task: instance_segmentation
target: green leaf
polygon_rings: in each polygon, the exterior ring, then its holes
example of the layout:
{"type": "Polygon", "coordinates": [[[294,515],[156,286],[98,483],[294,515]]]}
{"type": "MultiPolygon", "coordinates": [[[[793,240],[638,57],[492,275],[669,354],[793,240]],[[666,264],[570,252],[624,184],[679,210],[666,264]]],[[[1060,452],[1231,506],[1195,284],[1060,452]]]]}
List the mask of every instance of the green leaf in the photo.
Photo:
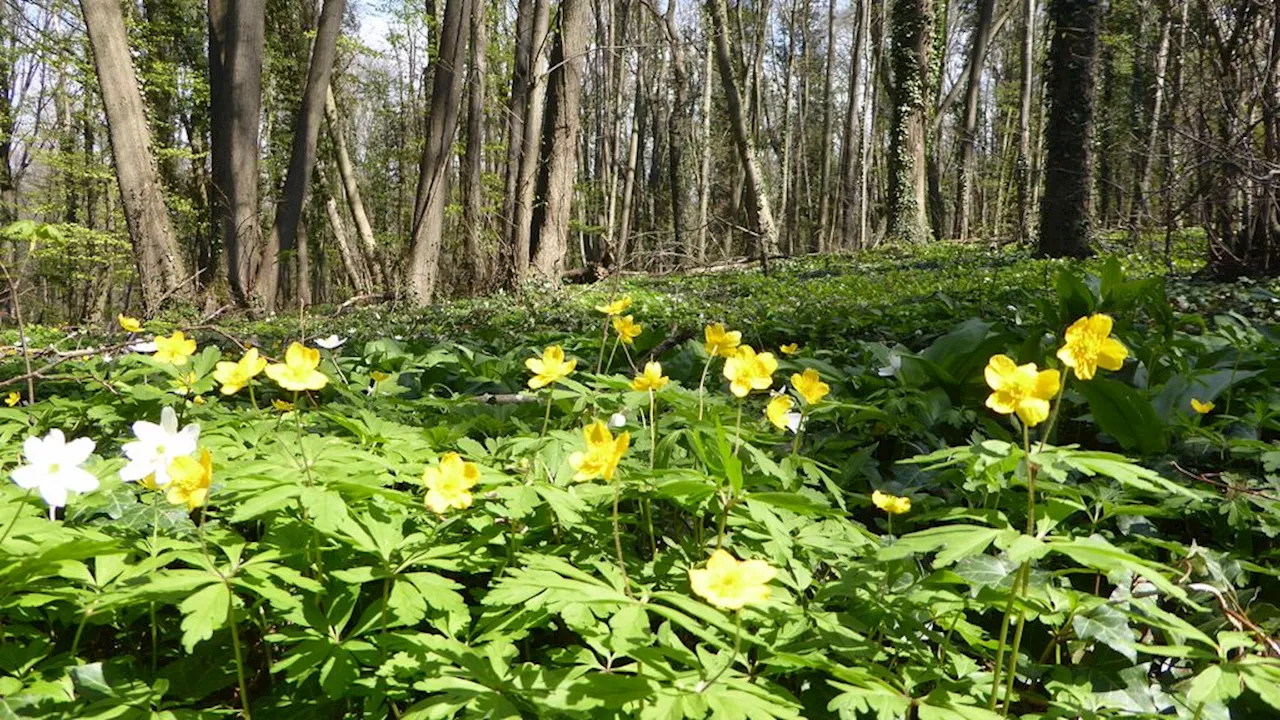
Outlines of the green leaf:
{"type": "Polygon", "coordinates": [[[214,631],[221,628],[226,622],[228,617],[231,596],[226,584],[216,583],[204,587],[181,602],[179,608],[183,615],[181,625],[183,646],[188,653],[192,652],[197,644],[212,637],[214,631]]]}
{"type": "Polygon", "coordinates": [[[1087,399],[1092,417],[1100,429],[1115,438],[1125,449],[1137,451],[1145,455],[1155,455],[1164,452],[1167,447],[1165,425],[1150,402],[1135,389],[1121,382],[1096,376],[1092,379],[1072,386],[1087,399]]]}
{"type": "Polygon", "coordinates": [[[880,550],[877,556],[882,560],[896,560],[916,554],[921,554],[939,550],[935,560],[935,565],[940,567],[948,565],[963,558],[981,554],[1003,531],[999,529],[970,525],[946,525],[917,532],[900,537],[894,544],[880,550]]]}
{"type": "Polygon", "coordinates": [[[953,570],[967,581],[978,587],[998,587],[1014,574],[1019,567],[1018,563],[1006,558],[983,554],[965,558],[959,561],[953,570]]]}
{"type": "Polygon", "coordinates": [[[1127,658],[1131,662],[1136,662],[1137,654],[1134,646],[1135,638],[1126,615],[1105,602],[1085,614],[1077,614],[1072,619],[1072,626],[1077,638],[1101,642],[1127,658]]]}

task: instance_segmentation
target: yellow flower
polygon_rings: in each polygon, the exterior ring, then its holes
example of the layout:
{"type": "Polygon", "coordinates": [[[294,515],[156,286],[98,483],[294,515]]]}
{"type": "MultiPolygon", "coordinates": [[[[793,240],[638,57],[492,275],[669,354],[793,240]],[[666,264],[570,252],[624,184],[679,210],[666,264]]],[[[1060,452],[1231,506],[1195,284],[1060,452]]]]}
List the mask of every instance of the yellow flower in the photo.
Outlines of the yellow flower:
{"type": "Polygon", "coordinates": [[[279,399],[272,400],[272,405],[277,411],[284,412],[288,412],[295,409],[294,403],[279,399]]]}
{"type": "Polygon", "coordinates": [[[787,429],[790,422],[789,414],[793,405],[793,400],[787,395],[775,395],[766,406],[765,413],[770,423],[781,430],[787,429]]]}
{"type": "Polygon", "coordinates": [[[642,326],[634,321],[634,317],[631,314],[626,316],[615,316],[612,321],[613,327],[619,338],[624,345],[631,345],[634,341],[642,332],[642,326]]]}
{"type": "Polygon", "coordinates": [[[1060,378],[1057,370],[1038,371],[1034,362],[1019,366],[1010,358],[1001,353],[991,357],[984,373],[987,384],[993,391],[986,400],[986,406],[1000,414],[1016,413],[1026,426],[1034,426],[1047,419],[1050,409],[1050,400],[1060,388],[1060,378]]]}
{"type": "Polygon", "coordinates": [[[21,400],[21,394],[17,391],[12,391],[7,394],[4,401],[7,406],[12,407],[18,405],[21,400]]]}
{"type": "Polygon", "coordinates": [[[1190,405],[1195,412],[1201,415],[1210,413],[1215,408],[1215,404],[1211,401],[1205,401],[1203,402],[1194,398],[1190,400],[1190,405]]]}
{"type": "Polygon", "coordinates": [[[632,305],[632,299],[630,295],[625,295],[605,305],[599,305],[595,306],[596,310],[608,316],[616,316],[627,310],[632,305]]]}
{"type": "Polygon", "coordinates": [[[581,481],[603,478],[607,481],[612,480],[619,462],[629,445],[629,432],[620,433],[615,440],[604,421],[597,420],[583,429],[583,433],[587,448],[586,452],[574,452],[569,459],[570,465],[575,471],[574,480],[581,481]]]}
{"type": "Polygon", "coordinates": [[[192,390],[199,379],[196,373],[193,371],[183,375],[179,375],[178,378],[170,382],[171,386],[174,387],[174,392],[179,395],[186,396],[192,390]]]}
{"type": "Polygon", "coordinates": [[[689,570],[690,583],[693,591],[713,605],[724,610],[737,610],[749,604],[764,603],[770,596],[769,581],[776,576],[776,570],[763,560],[740,561],[723,549],[717,549],[708,560],[705,568],[689,570]]]}
{"type": "Polygon", "coordinates": [[[478,483],[480,472],[475,464],[464,461],[457,453],[449,452],[442,456],[438,465],[429,467],[424,470],[423,481],[428,490],[425,499],[425,506],[437,514],[443,514],[450,508],[465,509],[471,506],[473,498],[469,490],[478,483]]]}
{"type": "Polygon", "coordinates": [[[387,373],[375,370],[370,372],[370,377],[376,382],[381,382],[386,380],[391,376],[387,373]]]}
{"type": "Polygon", "coordinates": [[[257,348],[249,348],[237,362],[218,362],[215,367],[214,378],[221,386],[221,392],[225,395],[232,395],[247,385],[251,379],[261,373],[267,364],[266,360],[260,357],[257,348]]]}
{"type": "Polygon", "coordinates": [[[1057,357],[1068,367],[1073,369],[1076,377],[1082,380],[1088,380],[1094,377],[1098,367],[1108,370],[1119,370],[1127,356],[1128,352],[1124,345],[1110,336],[1113,321],[1110,316],[1103,314],[1095,314],[1077,320],[1065,331],[1064,344],[1057,352],[1057,357]]]}
{"type": "Polygon", "coordinates": [[[138,319],[121,314],[118,314],[118,322],[121,328],[127,332],[132,333],[137,333],[142,331],[142,324],[138,319]]]}
{"type": "Polygon", "coordinates": [[[727,331],[722,323],[717,323],[706,326],[704,331],[705,341],[704,348],[709,355],[730,358],[734,356],[741,342],[741,331],[727,331]]]}
{"type": "Polygon", "coordinates": [[[816,369],[808,368],[801,374],[792,374],[791,383],[807,404],[814,405],[821,401],[830,391],[829,385],[821,380],[820,375],[816,369]]]}
{"type": "Polygon", "coordinates": [[[576,359],[566,361],[563,349],[558,345],[545,347],[541,358],[533,357],[526,360],[525,365],[535,375],[528,382],[528,386],[532,389],[538,389],[552,384],[572,373],[576,366],[576,359]]]}
{"type": "Polygon", "coordinates": [[[792,343],[779,346],[779,350],[784,354],[789,355],[795,355],[799,353],[799,348],[797,343],[792,343]]]}
{"type": "Polygon", "coordinates": [[[294,341],[287,350],[284,363],[276,363],[265,366],[265,371],[268,376],[284,389],[294,391],[320,390],[328,384],[328,378],[316,369],[320,362],[320,352],[294,341]]]}
{"type": "Polygon", "coordinates": [[[631,384],[632,389],[636,391],[655,391],[660,390],[670,382],[669,378],[663,375],[663,371],[660,362],[646,362],[643,373],[635,377],[631,384]]]}
{"type": "Polygon", "coordinates": [[[187,339],[182,331],[175,331],[170,337],[159,336],[155,338],[156,351],[153,357],[159,362],[166,362],[178,366],[184,365],[195,352],[197,348],[196,342],[192,339],[187,339]]]}
{"type": "Polygon", "coordinates": [[[875,506],[881,510],[891,515],[905,514],[911,510],[911,502],[910,498],[884,493],[879,490],[875,490],[872,495],[872,500],[875,506]]]}
{"type": "Polygon", "coordinates": [[[745,397],[753,390],[766,390],[773,384],[772,375],[779,365],[773,354],[765,352],[757,354],[749,345],[741,345],[734,356],[727,360],[723,371],[724,377],[730,381],[732,393],[738,397],[745,397]]]}
{"type": "Polygon", "coordinates": [[[198,405],[205,405],[206,401],[203,395],[196,395],[192,400],[193,404],[198,405]]]}
{"type": "Polygon", "coordinates": [[[207,502],[212,472],[210,451],[201,448],[199,461],[189,456],[179,456],[171,461],[168,468],[170,481],[166,487],[166,499],[172,504],[177,505],[186,504],[189,510],[193,510],[207,502]]]}

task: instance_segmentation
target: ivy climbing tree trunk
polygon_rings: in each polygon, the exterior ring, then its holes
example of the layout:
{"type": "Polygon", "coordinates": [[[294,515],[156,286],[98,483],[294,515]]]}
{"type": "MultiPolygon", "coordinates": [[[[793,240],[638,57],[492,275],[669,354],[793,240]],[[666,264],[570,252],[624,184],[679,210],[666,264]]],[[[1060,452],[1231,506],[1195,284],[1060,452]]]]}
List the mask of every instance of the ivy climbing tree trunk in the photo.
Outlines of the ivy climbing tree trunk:
{"type": "Polygon", "coordinates": [[[1091,206],[1090,191],[1093,179],[1092,140],[1094,117],[1094,92],[1099,43],[1099,25],[1101,6],[1099,0],[1050,0],[1049,12],[1053,28],[1046,84],[1049,108],[1045,133],[1046,150],[1044,195],[1041,202],[1039,252],[1050,257],[1083,257],[1090,253],[1091,206]]]}
{"type": "Polygon", "coordinates": [[[925,104],[933,25],[931,0],[895,0],[892,15],[890,63],[894,74],[891,89],[893,111],[890,143],[889,214],[888,239],[894,242],[914,244],[926,242],[930,236],[927,202],[925,104]]]}
{"type": "Polygon", "coordinates": [[[191,299],[194,279],[189,277],[164,202],[162,190],[152,154],[146,114],[130,54],[120,0],[80,0],[98,78],[122,203],[141,284],[144,306],[153,313],[168,299],[191,299]]]}

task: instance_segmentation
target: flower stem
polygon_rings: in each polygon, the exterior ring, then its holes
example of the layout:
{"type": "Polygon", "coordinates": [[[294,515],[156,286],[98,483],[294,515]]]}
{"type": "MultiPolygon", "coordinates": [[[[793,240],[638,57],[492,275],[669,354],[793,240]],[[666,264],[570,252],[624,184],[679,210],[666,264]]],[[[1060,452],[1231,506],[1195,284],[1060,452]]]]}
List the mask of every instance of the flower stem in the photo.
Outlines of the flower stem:
{"type": "Polygon", "coordinates": [[[650,388],[649,392],[650,406],[650,413],[649,422],[651,429],[651,441],[650,470],[654,469],[656,462],[656,455],[658,438],[657,437],[656,402],[656,396],[654,391],[650,388]]]}
{"type": "Polygon", "coordinates": [[[245,720],[252,720],[250,701],[244,666],[243,655],[238,630],[238,624],[235,618],[234,595],[230,589],[230,583],[224,579],[228,589],[228,610],[232,640],[235,657],[241,702],[245,720]]]}
{"type": "Polygon", "coordinates": [[[614,542],[618,565],[624,579],[624,590],[629,598],[631,595],[630,582],[626,567],[621,538],[620,519],[620,513],[621,477],[615,474],[614,483],[614,493],[612,509],[612,518],[614,542]]]}
{"type": "MultiPolygon", "coordinates": [[[[1025,583],[1024,576],[1029,575],[1029,561],[1023,563],[1014,581],[1002,616],[1000,633],[994,666],[992,682],[988,706],[993,712],[997,705],[1007,643],[1009,622],[1012,616],[1014,606],[1023,591],[1025,583]]],[[[1023,422],[1023,450],[1028,476],[1028,509],[1027,534],[1033,535],[1035,527],[1035,506],[1034,491],[1035,471],[1030,456],[1029,427],[1023,422]]],[[[1020,609],[1018,624],[1012,651],[1011,674],[1016,674],[1016,660],[1024,617],[1020,609]]]]}
{"type": "Polygon", "coordinates": [[[554,390],[548,387],[548,395],[546,408],[541,432],[540,439],[544,439],[548,429],[553,399],[554,390]]]}
{"type": "Polygon", "coordinates": [[[735,630],[733,648],[731,656],[728,662],[720,668],[713,677],[700,686],[700,692],[704,692],[720,679],[720,678],[735,661],[740,650],[741,630],[741,615],[740,611],[735,611],[734,615],[735,619],[735,630]]]}
{"type": "Polygon", "coordinates": [[[709,355],[702,372],[698,389],[699,399],[698,419],[702,421],[704,414],[705,388],[705,384],[709,371],[711,365],[716,355],[709,355]]]}
{"type": "Polygon", "coordinates": [[[607,340],[610,321],[610,317],[606,315],[603,322],[602,331],[600,350],[597,363],[596,374],[602,373],[604,358],[604,351],[607,340]]]}

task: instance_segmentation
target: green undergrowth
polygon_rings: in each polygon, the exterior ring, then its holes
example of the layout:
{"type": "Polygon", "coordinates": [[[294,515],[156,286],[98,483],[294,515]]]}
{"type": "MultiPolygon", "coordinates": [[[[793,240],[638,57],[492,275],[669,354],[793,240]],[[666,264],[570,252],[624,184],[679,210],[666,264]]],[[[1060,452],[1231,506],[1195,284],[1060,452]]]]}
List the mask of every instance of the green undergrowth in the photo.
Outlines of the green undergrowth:
{"type": "MultiPolygon", "coordinates": [[[[1033,259],[1022,250],[951,246],[776,263],[772,270],[624,279],[620,283],[445,304],[425,312],[379,307],[262,321],[233,320],[209,329],[177,318],[148,319],[141,334],[29,330],[40,373],[0,416],[0,717],[45,718],[918,718],[931,720],[1106,717],[1251,718],[1280,714],[1280,343],[1273,290],[1263,283],[1210,284],[1195,280],[1193,237],[1181,239],[1171,276],[1161,260],[1138,254],[1073,263],[1033,259]],[[206,498],[120,479],[137,421],[159,422],[165,407],[200,437],[172,487],[186,488],[206,450],[213,466],[206,498]],[[50,516],[41,496],[9,481],[27,439],[55,430],[96,443],[83,466],[99,484],[50,516]],[[992,356],[1063,371],[1052,415],[1029,426],[989,408],[992,356]],[[1088,380],[1072,376],[1057,355],[1070,324],[1106,312],[1128,359],[1088,380]],[[706,323],[724,323],[778,363],[766,386],[739,398],[703,340],[706,323]],[[737,609],[690,580],[718,549],[771,567],[766,591],[737,609]],[[263,374],[229,395],[215,369],[252,343],[277,362],[293,340],[331,346],[270,376],[324,388],[294,391],[263,374]],[[132,343],[189,329],[199,346],[181,366],[132,343]],[[577,365],[545,389],[529,389],[529,358],[554,359],[554,343],[577,365]],[[641,333],[629,347],[595,306],[626,297],[641,333]],[[650,356],[671,381],[651,394],[631,384],[650,356]],[[472,487],[444,488],[452,452],[475,467],[472,487]],[[107,349],[67,359],[46,350],[107,349]],[[830,386],[819,398],[805,370],[830,386]],[[774,402],[796,415],[766,416],[774,402]]],[[[21,357],[0,358],[0,383],[25,373],[21,357]]]]}

